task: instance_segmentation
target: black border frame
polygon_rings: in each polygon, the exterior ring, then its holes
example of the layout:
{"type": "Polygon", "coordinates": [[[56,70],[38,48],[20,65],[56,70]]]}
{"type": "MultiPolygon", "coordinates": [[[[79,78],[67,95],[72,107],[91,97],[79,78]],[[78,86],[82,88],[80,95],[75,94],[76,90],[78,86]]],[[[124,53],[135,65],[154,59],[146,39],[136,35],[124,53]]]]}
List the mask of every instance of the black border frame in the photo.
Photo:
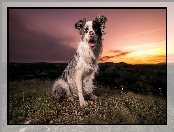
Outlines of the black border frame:
{"type": "MultiPolygon", "coordinates": [[[[9,124],[9,83],[8,78],[9,68],[8,70],[9,64],[9,10],[12,9],[166,9],[166,86],[167,84],[167,7],[7,7],[7,125],[80,125],[78,124],[9,124]]],[[[167,90],[167,85],[166,87],[166,96],[167,94],[166,101],[166,124],[89,124],[92,125],[167,125],[167,97],[168,99],[167,90]]],[[[79,124],[82,125],[90,125],[88,124],[79,124]]]]}

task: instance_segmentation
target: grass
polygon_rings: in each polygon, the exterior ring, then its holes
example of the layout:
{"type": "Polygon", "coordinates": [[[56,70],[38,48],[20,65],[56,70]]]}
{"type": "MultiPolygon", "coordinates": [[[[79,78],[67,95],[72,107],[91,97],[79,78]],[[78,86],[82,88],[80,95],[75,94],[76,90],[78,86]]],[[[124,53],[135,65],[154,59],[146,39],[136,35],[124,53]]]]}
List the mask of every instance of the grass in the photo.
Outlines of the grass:
{"type": "Polygon", "coordinates": [[[9,83],[9,124],[166,124],[166,100],[159,96],[155,96],[151,94],[147,95],[136,94],[132,92],[121,92],[98,86],[95,92],[98,97],[97,101],[92,101],[88,100],[88,106],[81,108],[79,104],[78,98],[73,101],[69,100],[64,100],[62,103],[58,103],[53,100],[51,94],[51,86],[54,81],[48,80],[43,81],[32,79],[34,80],[20,81],[14,81],[9,83]]]}

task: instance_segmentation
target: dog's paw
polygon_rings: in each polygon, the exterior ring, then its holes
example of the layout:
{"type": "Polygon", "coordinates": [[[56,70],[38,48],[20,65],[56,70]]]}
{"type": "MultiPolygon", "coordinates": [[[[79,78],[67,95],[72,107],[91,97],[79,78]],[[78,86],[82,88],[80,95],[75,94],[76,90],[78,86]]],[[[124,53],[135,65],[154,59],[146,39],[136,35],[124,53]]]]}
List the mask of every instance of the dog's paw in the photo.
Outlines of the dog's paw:
{"type": "Polygon", "coordinates": [[[86,106],[89,104],[84,100],[85,101],[81,101],[80,104],[81,107],[86,106]]]}
{"type": "Polygon", "coordinates": [[[74,98],[72,97],[68,97],[68,99],[66,100],[73,101],[74,101],[74,98]]]}

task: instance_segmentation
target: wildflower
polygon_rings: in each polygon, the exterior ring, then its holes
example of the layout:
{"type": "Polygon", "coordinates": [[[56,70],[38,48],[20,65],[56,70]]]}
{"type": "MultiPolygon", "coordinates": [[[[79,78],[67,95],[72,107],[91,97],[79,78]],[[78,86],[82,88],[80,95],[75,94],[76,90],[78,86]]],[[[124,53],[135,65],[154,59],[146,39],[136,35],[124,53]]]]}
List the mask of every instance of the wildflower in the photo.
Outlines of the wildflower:
{"type": "Polygon", "coordinates": [[[108,108],[110,111],[111,108],[109,104],[108,103],[108,108]]]}
{"type": "Polygon", "coordinates": [[[141,121],[144,125],[144,120],[142,116],[141,119],[141,121]]]}
{"type": "Polygon", "coordinates": [[[159,88],[160,94],[161,92],[161,88],[159,88]]]}
{"type": "Polygon", "coordinates": [[[114,100],[112,100],[113,106],[114,104],[114,100]]]}

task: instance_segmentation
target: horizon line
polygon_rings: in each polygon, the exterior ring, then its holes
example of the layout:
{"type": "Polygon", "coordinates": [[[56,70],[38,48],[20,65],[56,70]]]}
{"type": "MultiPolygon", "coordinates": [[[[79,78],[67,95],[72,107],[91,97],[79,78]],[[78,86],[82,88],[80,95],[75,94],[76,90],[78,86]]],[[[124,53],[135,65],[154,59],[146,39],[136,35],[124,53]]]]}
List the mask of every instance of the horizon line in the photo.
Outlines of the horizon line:
{"type": "MultiPolygon", "coordinates": [[[[39,62],[7,62],[10,63],[46,63],[55,64],[53,63],[57,64],[55,63],[59,64],[64,63],[69,63],[69,61],[67,62],[45,62],[39,61],[41,62],[37,61],[39,62]]],[[[159,63],[139,63],[133,64],[131,65],[144,64],[151,64],[149,65],[158,64],[174,64],[174,62],[167,62],[169,63],[165,62],[161,62],[159,63]]],[[[131,64],[132,63],[120,62],[100,62],[97,64],[103,64],[107,63],[118,64],[123,63],[127,64],[131,64]]]]}

